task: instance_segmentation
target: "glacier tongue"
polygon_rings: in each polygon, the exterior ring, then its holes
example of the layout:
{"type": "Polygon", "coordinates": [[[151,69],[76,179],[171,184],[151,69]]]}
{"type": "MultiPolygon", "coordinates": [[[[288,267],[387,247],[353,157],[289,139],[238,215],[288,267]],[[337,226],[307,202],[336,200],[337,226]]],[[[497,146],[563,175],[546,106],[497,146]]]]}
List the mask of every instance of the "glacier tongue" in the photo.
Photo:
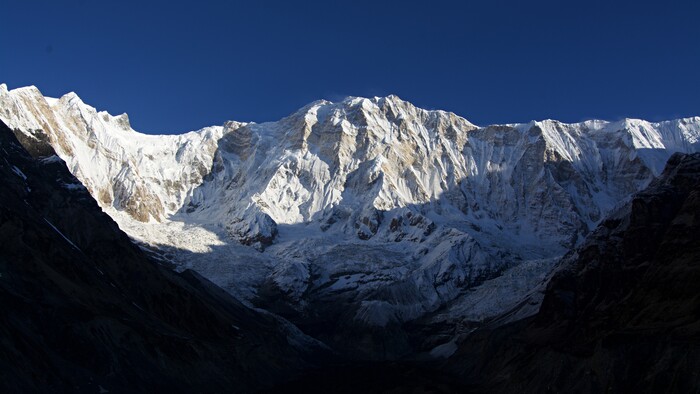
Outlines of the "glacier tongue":
{"type": "MultiPolygon", "coordinates": [[[[370,337],[352,337],[347,345],[388,341],[370,327],[382,327],[386,335],[395,335],[391,328],[420,318],[436,323],[486,319],[514,306],[537,287],[555,265],[556,258],[571,248],[611,210],[658,175],[672,152],[696,152],[700,146],[700,117],[655,123],[628,119],[620,122],[590,121],[572,124],[551,121],[478,127],[450,112],[422,110],[395,96],[380,98],[349,98],[337,103],[318,101],[277,122],[259,124],[232,122],[180,135],[147,136],[131,129],[127,115],[113,116],[84,104],[74,92],[57,99],[44,98],[35,87],[10,90],[0,85],[0,116],[38,156],[56,152],[106,211],[135,239],[157,249],[181,269],[193,268],[244,301],[287,316],[314,335],[334,343],[354,327],[370,328],[370,337]],[[322,328],[308,321],[324,321],[322,328]]],[[[402,353],[404,344],[391,342],[386,357],[402,353]]]]}

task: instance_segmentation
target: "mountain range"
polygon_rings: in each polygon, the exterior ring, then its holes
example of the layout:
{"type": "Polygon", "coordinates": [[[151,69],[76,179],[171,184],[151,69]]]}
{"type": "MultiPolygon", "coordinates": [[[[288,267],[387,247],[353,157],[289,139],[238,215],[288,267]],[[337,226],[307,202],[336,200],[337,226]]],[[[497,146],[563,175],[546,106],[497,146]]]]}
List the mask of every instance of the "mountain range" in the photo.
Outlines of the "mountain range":
{"type": "MultiPolygon", "coordinates": [[[[450,370],[468,377],[464,360],[474,355],[474,338],[499,336],[498,327],[523,327],[524,322],[541,322],[550,309],[556,284],[565,283],[562,272],[593,240],[605,241],[600,229],[611,227],[611,215],[625,215],[634,195],[650,186],[661,189],[659,177],[670,179],[666,162],[683,163],[682,156],[700,151],[700,117],[652,123],[633,119],[611,122],[597,120],[568,124],[552,120],[480,127],[450,112],[422,110],[397,97],[349,98],[337,103],[319,100],[276,122],[258,124],[232,121],[179,135],[146,135],[132,130],[127,114],[115,116],[87,105],[73,92],[58,99],[45,97],[34,86],[10,90],[0,84],[0,118],[13,132],[14,138],[40,163],[65,163],[70,173],[61,176],[60,186],[92,200],[129,236],[119,241],[173,279],[185,275],[224,290],[231,303],[257,319],[270,319],[298,345],[291,350],[278,346],[273,351],[302,353],[296,357],[309,358],[308,353],[329,351],[350,360],[394,361],[399,360],[447,360],[450,370]]],[[[484,372],[484,384],[498,383],[484,372]]],[[[492,354],[504,351],[494,344],[492,354]]]]}

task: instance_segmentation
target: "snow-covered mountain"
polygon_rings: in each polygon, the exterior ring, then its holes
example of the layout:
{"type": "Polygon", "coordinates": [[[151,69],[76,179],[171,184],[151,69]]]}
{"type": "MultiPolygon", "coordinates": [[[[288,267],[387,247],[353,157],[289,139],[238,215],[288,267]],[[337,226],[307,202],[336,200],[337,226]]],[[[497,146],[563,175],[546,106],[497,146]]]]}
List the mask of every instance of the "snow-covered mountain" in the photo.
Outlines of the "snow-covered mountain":
{"type": "Polygon", "coordinates": [[[593,121],[571,124],[551,121],[479,127],[450,112],[422,110],[392,95],[384,98],[349,98],[337,103],[317,101],[279,121],[260,124],[232,122],[181,135],[146,136],[131,129],[126,114],[115,117],[86,105],[72,92],[59,99],[46,98],[34,87],[11,90],[0,84],[0,116],[38,155],[59,154],[99,203],[127,233],[179,267],[195,269],[242,300],[284,315],[324,341],[359,350],[388,357],[406,352],[409,341],[399,327],[412,320],[457,327],[462,321],[479,322],[515,307],[528,293],[535,310],[541,285],[559,257],[576,245],[606,214],[658,175],[673,152],[697,152],[700,146],[700,117],[654,123],[630,119],[617,122],[593,121]]]}

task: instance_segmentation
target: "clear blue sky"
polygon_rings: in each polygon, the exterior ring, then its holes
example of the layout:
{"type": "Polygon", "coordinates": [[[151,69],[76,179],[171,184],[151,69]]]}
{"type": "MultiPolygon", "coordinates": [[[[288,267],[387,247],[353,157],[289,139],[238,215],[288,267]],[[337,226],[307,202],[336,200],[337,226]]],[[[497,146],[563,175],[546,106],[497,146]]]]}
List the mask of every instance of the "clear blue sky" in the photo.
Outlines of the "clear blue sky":
{"type": "Polygon", "coordinates": [[[0,31],[0,80],[12,88],[34,84],[49,97],[75,91],[89,104],[114,114],[128,112],[134,129],[145,132],[182,132],[233,120],[258,122],[278,119],[317,99],[338,100],[345,96],[378,96],[395,94],[424,108],[450,110],[478,124],[518,122],[547,118],[575,121],[591,118],[613,119],[636,117],[657,120],[700,114],[700,2],[696,1],[469,1],[244,1],[52,1],[2,0],[0,31]]]}

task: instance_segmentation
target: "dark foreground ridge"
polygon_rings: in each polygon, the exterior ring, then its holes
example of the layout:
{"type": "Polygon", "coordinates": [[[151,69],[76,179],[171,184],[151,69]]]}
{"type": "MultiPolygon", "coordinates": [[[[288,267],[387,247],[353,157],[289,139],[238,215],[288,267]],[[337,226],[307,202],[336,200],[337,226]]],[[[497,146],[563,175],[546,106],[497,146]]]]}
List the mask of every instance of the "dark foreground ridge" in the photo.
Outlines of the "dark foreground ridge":
{"type": "Polygon", "coordinates": [[[310,350],[301,350],[290,344],[288,329],[276,319],[247,308],[194,272],[175,273],[149,259],[98,206],[84,187],[71,175],[63,162],[55,156],[32,158],[5,125],[0,122],[0,175],[4,185],[0,189],[0,340],[0,392],[114,392],[246,392],[271,385],[309,366],[310,350]]]}

